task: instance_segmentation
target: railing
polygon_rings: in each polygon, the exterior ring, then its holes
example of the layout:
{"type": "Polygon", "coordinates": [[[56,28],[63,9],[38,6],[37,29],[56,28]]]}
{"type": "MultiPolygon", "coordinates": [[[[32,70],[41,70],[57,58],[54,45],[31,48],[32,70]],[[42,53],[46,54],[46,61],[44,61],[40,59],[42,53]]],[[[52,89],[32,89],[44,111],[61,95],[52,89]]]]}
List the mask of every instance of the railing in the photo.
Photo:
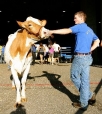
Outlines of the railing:
{"type": "Polygon", "coordinates": [[[59,61],[60,63],[67,62],[65,63],[72,62],[73,56],[73,48],[71,47],[61,47],[59,61]]]}

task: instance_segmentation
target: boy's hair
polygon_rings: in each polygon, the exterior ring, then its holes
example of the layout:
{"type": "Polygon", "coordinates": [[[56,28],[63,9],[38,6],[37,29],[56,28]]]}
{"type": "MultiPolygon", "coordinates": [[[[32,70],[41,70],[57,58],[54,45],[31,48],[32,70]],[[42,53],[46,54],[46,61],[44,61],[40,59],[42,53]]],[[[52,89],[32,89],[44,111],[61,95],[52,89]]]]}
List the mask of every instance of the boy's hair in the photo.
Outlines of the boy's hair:
{"type": "Polygon", "coordinates": [[[82,11],[78,11],[80,12],[77,12],[73,15],[79,15],[77,16],[83,17],[84,21],[86,21],[87,15],[82,11]]]}

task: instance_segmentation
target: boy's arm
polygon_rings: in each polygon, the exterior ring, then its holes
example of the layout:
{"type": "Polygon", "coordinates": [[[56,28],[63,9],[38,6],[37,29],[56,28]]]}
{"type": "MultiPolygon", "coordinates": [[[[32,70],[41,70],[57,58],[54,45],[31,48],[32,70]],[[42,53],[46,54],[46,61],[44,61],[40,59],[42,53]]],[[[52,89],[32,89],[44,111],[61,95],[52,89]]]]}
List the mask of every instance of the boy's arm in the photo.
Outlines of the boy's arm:
{"type": "Polygon", "coordinates": [[[102,39],[100,42],[100,46],[102,47],[102,39]]]}
{"type": "Polygon", "coordinates": [[[100,42],[100,40],[98,39],[94,41],[92,47],[91,46],[91,51],[92,51],[98,47],[100,42]]]}
{"type": "Polygon", "coordinates": [[[51,30],[50,29],[48,34],[63,34],[61,35],[72,33],[72,30],[69,28],[63,28],[63,29],[51,30]]]}

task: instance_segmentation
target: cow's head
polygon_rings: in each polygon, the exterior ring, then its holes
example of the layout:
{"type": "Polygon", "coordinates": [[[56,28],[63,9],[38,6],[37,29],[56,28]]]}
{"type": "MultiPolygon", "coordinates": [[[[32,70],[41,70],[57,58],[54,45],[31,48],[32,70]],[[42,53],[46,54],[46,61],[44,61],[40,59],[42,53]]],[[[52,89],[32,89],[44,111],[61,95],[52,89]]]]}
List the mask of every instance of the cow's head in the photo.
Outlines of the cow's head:
{"type": "Polygon", "coordinates": [[[18,25],[23,28],[27,30],[28,32],[33,34],[37,37],[42,38],[40,39],[44,39],[50,36],[47,35],[47,31],[48,31],[44,26],[46,25],[47,21],[46,20],[42,20],[36,19],[32,17],[28,17],[26,20],[26,21],[23,22],[17,21],[18,25]]]}

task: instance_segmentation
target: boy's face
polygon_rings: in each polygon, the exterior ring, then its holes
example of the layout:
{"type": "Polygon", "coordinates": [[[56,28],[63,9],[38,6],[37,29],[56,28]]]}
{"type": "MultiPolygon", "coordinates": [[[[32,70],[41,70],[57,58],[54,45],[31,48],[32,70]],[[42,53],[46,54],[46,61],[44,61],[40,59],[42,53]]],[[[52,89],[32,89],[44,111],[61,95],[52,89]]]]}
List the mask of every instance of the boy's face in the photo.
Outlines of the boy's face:
{"type": "Polygon", "coordinates": [[[75,14],[74,19],[75,24],[79,24],[84,22],[83,17],[78,15],[76,15],[75,14]]]}

